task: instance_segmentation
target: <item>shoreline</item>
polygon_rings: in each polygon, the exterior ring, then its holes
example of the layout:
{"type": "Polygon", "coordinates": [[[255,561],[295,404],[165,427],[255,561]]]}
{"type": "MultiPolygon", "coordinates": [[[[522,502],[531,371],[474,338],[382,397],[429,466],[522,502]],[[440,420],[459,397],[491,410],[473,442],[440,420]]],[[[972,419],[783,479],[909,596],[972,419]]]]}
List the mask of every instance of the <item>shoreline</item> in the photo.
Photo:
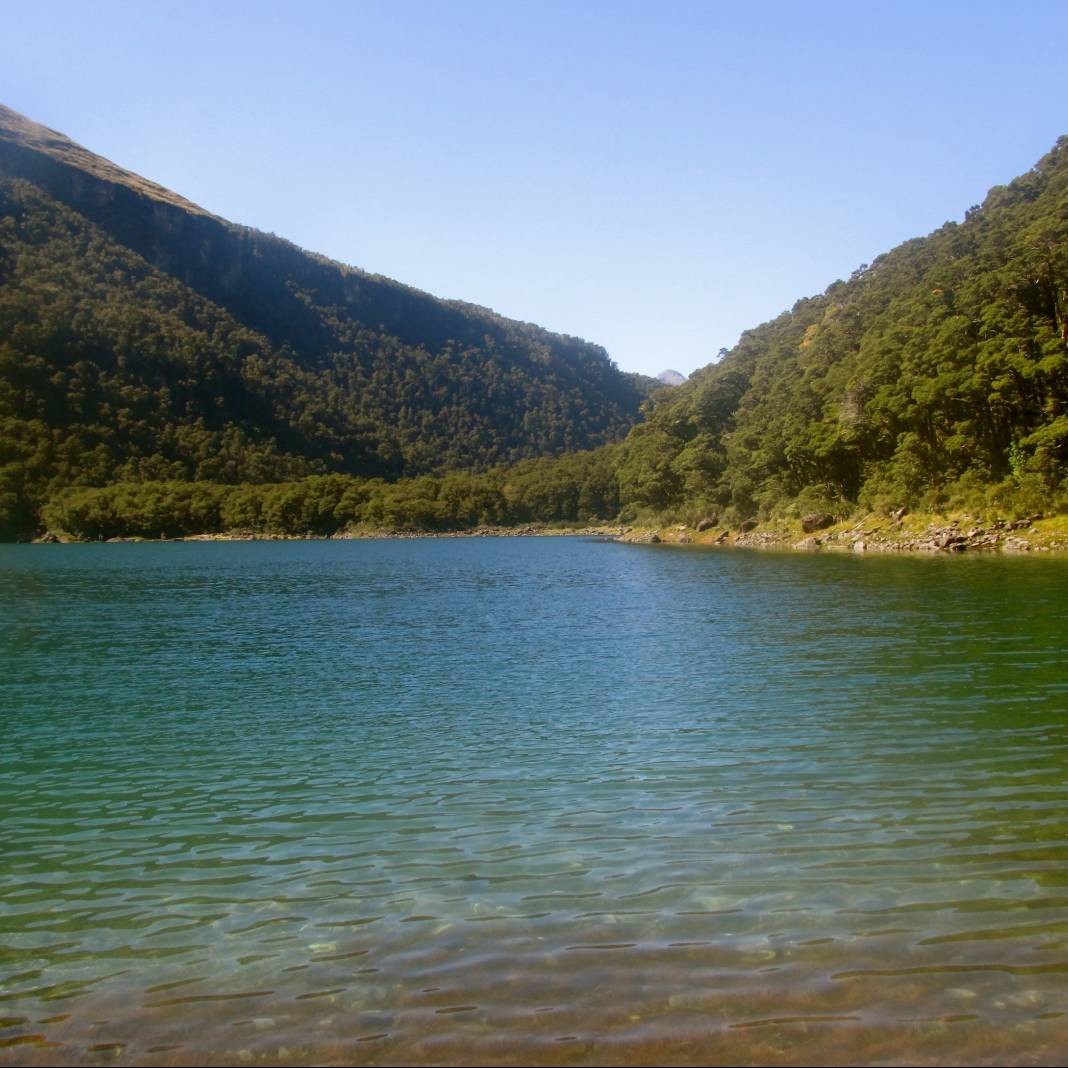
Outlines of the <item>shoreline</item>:
{"type": "Polygon", "coordinates": [[[434,531],[400,530],[381,528],[360,528],[326,535],[309,532],[301,534],[262,532],[234,531],[153,538],[136,535],[96,539],[76,537],[62,532],[48,532],[23,544],[105,544],[201,542],[305,541],[391,540],[478,538],[499,537],[595,537],[621,539],[630,528],[625,525],[612,524],[577,527],[559,527],[531,524],[515,527],[501,527],[481,526],[465,530],[451,531],[434,531]]]}
{"type": "Polygon", "coordinates": [[[900,512],[892,516],[870,513],[858,519],[822,523],[816,530],[810,520],[830,517],[809,517],[805,520],[763,525],[742,524],[749,529],[737,530],[701,523],[695,528],[682,523],[663,527],[633,528],[620,537],[621,541],[634,544],[690,545],[694,547],[799,552],[889,553],[902,555],[969,554],[1068,554],[1068,517],[1036,515],[1025,519],[984,522],[969,514],[941,516],[900,512]]]}
{"type": "Polygon", "coordinates": [[[711,549],[739,549],[788,552],[887,553],[902,555],[973,554],[1068,554],[1068,517],[1059,516],[983,522],[968,514],[945,516],[899,514],[887,516],[874,514],[825,525],[813,531],[808,520],[759,525],[745,522],[740,530],[703,521],[697,525],[673,524],[664,526],[593,524],[580,527],[530,524],[512,527],[480,526],[465,530],[427,531],[364,527],[329,534],[234,531],[151,538],[134,535],[90,540],[52,531],[32,540],[31,544],[90,544],[186,542],[397,540],[509,537],[596,537],[628,544],[682,546],[711,549]]]}

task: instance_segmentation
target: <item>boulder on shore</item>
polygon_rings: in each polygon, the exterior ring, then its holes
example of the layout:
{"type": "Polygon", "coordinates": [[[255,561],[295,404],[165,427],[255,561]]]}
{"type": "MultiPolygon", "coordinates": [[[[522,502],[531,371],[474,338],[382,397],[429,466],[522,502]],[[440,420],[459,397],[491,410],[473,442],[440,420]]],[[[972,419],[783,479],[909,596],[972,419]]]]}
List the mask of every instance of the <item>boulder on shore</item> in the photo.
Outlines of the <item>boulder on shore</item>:
{"type": "Polygon", "coordinates": [[[48,530],[39,536],[33,539],[33,544],[66,544],[76,540],[69,535],[61,531],[59,532],[48,530]]]}
{"type": "Polygon", "coordinates": [[[834,517],[826,513],[812,513],[803,517],[801,521],[802,531],[807,534],[829,527],[834,523],[834,517]]]}

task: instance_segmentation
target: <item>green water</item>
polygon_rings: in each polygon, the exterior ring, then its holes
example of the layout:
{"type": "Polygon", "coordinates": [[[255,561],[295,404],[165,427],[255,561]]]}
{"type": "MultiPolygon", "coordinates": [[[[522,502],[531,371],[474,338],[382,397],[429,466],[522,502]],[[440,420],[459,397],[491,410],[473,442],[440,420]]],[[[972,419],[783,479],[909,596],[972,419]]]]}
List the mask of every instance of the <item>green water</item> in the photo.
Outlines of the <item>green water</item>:
{"type": "Polygon", "coordinates": [[[0,1063],[285,1063],[1066,1063],[1068,1049],[1068,561],[1044,559],[884,559],[641,548],[572,538],[0,547],[3,757],[0,773],[0,1063]]]}

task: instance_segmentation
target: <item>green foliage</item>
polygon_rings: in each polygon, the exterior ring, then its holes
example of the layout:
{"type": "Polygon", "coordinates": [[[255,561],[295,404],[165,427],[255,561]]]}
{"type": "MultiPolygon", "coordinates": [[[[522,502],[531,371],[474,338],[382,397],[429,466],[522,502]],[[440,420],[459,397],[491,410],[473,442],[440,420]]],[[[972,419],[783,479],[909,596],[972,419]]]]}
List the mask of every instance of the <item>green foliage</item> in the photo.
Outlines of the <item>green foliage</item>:
{"type": "Polygon", "coordinates": [[[535,460],[479,474],[449,474],[442,477],[425,476],[393,482],[342,475],[324,475],[278,483],[229,485],[204,482],[141,482],[66,489],[53,495],[42,508],[42,521],[48,528],[90,540],[124,536],[167,537],[226,532],[301,535],[328,535],[356,527],[398,531],[456,531],[478,526],[595,521],[615,514],[619,507],[612,447],[591,452],[575,453],[556,460],[535,460]]]}
{"type": "Polygon", "coordinates": [[[1030,173],[991,194],[962,224],[949,223],[926,238],[909,241],[815,298],[799,301],[790,312],[743,335],[736,348],[677,388],[647,401],[648,424],[633,431],[622,448],[620,474],[624,514],[675,514],[694,502],[714,504],[736,516],[798,514],[808,508],[840,514],[853,508],[989,506],[992,492],[1008,511],[1036,510],[1058,498],[1068,462],[1068,140],[1063,139],[1030,173]]]}
{"type": "Polygon", "coordinates": [[[658,389],[640,376],[621,376],[599,348],[325,261],[271,236],[235,227],[106,171],[81,173],[0,137],[0,537],[21,536],[45,524],[87,537],[196,533],[221,530],[328,534],[348,526],[445,531],[487,524],[657,518],[692,522],[714,511],[727,522],[868,510],[961,508],[1019,515],[1068,507],[1068,142],[1063,139],[1030,173],[992,192],[964,221],[903,245],[742,337],[734,349],[675,389],[658,389]],[[640,405],[647,420],[616,445],[640,405]]]}
{"type": "Polygon", "coordinates": [[[40,144],[22,144],[0,115],[0,537],[34,530],[40,504],[62,487],[136,481],[262,483],[333,473],[390,479],[455,470],[478,470],[597,446],[621,438],[635,421],[649,382],[621,374],[599,346],[501,317],[474,305],[447,301],[312,255],[280,239],[218,220],[82,152],[82,168],[52,158],[40,144]]]}

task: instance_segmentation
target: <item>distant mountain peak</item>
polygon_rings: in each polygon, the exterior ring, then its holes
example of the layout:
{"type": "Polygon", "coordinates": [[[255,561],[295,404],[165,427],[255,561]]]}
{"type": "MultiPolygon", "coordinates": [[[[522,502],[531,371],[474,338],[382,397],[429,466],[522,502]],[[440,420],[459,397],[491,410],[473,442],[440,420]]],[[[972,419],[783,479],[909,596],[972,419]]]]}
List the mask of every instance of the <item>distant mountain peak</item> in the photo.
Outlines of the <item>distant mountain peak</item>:
{"type": "Polygon", "coordinates": [[[676,370],[668,369],[663,371],[656,376],[657,380],[662,383],[669,386],[677,386],[682,384],[687,380],[686,376],[676,370]]]}

